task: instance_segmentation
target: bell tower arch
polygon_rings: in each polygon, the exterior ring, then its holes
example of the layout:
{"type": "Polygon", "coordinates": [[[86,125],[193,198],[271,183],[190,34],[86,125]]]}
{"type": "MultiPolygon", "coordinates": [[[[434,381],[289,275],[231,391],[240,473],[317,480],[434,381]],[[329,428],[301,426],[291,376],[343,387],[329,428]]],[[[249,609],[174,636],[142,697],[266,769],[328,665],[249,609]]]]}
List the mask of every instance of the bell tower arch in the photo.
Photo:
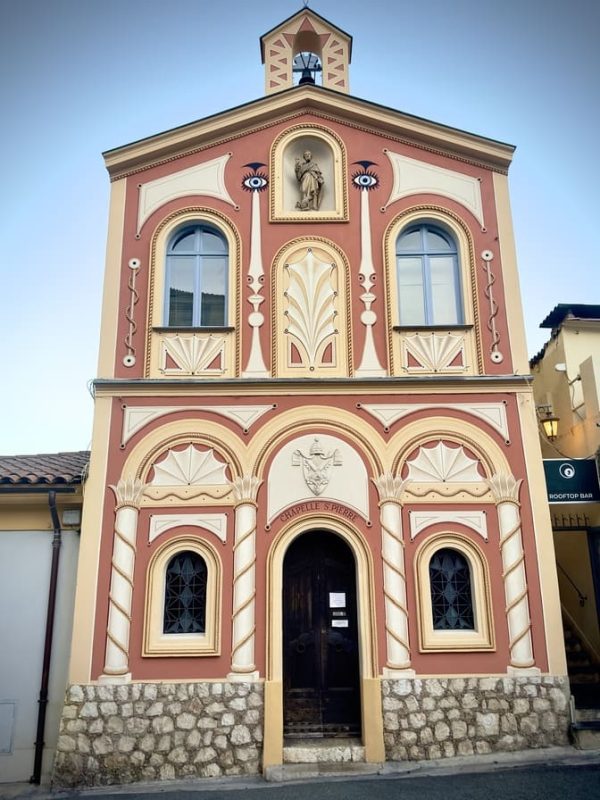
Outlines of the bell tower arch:
{"type": "Polygon", "coordinates": [[[261,38],[261,49],[262,61],[265,66],[265,93],[270,94],[290,88],[296,84],[304,85],[319,82],[323,87],[348,94],[349,90],[349,66],[351,58],[352,37],[312,10],[304,8],[265,34],[261,38]]]}

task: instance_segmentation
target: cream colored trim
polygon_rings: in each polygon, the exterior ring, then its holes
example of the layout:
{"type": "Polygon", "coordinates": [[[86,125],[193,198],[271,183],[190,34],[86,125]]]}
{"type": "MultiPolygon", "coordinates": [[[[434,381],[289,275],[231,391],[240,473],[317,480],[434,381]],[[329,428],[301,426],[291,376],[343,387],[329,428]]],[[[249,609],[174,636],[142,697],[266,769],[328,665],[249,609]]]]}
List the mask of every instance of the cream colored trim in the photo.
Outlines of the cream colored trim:
{"type": "Polygon", "coordinates": [[[176,539],[172,539],[156,551],[148,566],[146,574],[146,597],[142,657],[152,657],[212,656],[220,654],[220,613],[222,589],[222,570],[219,556],[209,543],[195,536],[190,535],[176,539]],[[163,620],[165,596],[165,577],[168,564],[175,555],[183,551],[191,551],[200,555],[206,564],[207,575],[205,619],[205,632],[186,634],[163,634],[163,620]]]}
{"type": "Polygon", "coordinates": [[[137,171],[216,143],[230,140],[260,126],[268,125],[285,115],[312,113],[331,116],[335,119],[388,134],[401,140],[457,158],[471,159],[495,169],[507,170],[514,151],[513,146],[413,116],[336,92],[328,92],[315,86],[299,87],[292,92],[281,92],[207,118],[110,151],[104,154],[107,169],[114,179],[129,171],[137,171]]]}
{"type": "Polygon", "coordinates": [[[289,128],[276,138],[271,147],[270,221],[309,223],[331,221],[348,221],[348,198],[346,154],[343,142],[333,131],[318,125],[300,125],[289,128]],[[319,210],[303,211],[295,209],[295,203],[300,197],[294,170],[295,159],[307,150],[311,150],[320,167],[325,179],[323,191],[324,197],[319,210]],[[332,203],[328,200],[329,195],[333,191],[332,203]]]}
{"type": "Polygon", "coordinates": [[[212,159],[182,170],[172,172],[165,176],[142,184],[139,190],[139,199],[137,232],[139,232],[147,219],[164,204],[180,197],[193,196],[206,196],[213,197],[238,208],[227,191],[225,180],[225,170],[227,163],[231,157],[231,152],[220,157],[212,159]]]}
{"type": "Polygon", "coordinates": [[[444,510],[437,511],[433,510],[423,511],[412,510],[409,512],[410,528],[410,537],[412,541],[421,533],[429,527],[436,524],[443,523],[449,524],[456,523],[463,525],[470,528],[480,535],[484,541],[488,542],[487,519],[485,512],[472,510],[468,511],[460,510],[456,511],[444,510]]]}
{"type": "Polygon", "coordinates": [[[352,374],[352,332],[350,306],[349,262],[342,250],[333,243],[320,237],[303,237],[290,242],[280,249],[273,262],[272,331],[272,363],[275,377],[299,377],[320,379],[324,377],[346,377],[352,374]],[[292,354],[295,350],[302,361],[295,364],[292,354]],[[331,360],[326,360],[327,352],[331,352],[331,360]]]}
{"type": "Polygon", "coordinates": [[[406,578],[400,497],[404,488],[402,479],[387,473],[372,479],[379,494],[380,519],[382,547],[381,554],[383,564],[387,657],[384,673],[387,677],[392,673],[407,673],[411,665],[411,656],[409,638],[409,616],[406,600],[406,578]]]}
{"type": "Polygon", "coordinates": [[[318,55],[322,65],[322,85],[338,92],[348,93],[348,67],[350,58],[351,38],[345,33],[305,7],[291,18],[261,38],[261,47],[265,72],[265,93],[270,94],[293,86],[292,63],[293,56],[301,52],[310,52],[318,55]]]}
{"type": "Polygon", "coordinates": [[[220,377],[235,377],[239,375],[240,321],[240,267],[242,255],[241,238],[235,226],[228,217],[212,209],[198,206],[180,210],[163,219],[153,234],[150,257],[150,285],[148,295],[146,356],[145,375],[151,377],[202,375],[220,377]],[[229,269],[227,285],[227,314],[226,327],[233,327],[235,332],[227,331],[199,332],[190,333],[173,328],[166,331],[154,331],[165,327],[165,288],[166,248],[170,237],[178,227],[194,223],[206,223],[216,228],[226,238],[229,255],[229,269]],[[178,368],[169,369],[166,364],[167,352],[177,364],[178,368]],[[221,367],[211,367],[212,362],[220,355],[221,367]]]}
{"type": "Polygon", "coordinates": [[[283,764],[283,681],[264,680],[264,732],[262,761],[263,765],[263,770],[268,767],[283,764]]]}
{"type": "Polygon", "coordinates": [[[517,394],[517,402],[522,438],[528,489],[530,494],[536,549],[536,554],[544,619],[544,628],[548,659],[548,670],[549,674],[566,675],[567,671],[556,563],[549,506],[547,500],[547,491],[540,448],[537,419],[531,390],[517,394]]]}
{"type": "MultiPolygon", "coordinates": [[[[108,226],[108,234],[100,332],[100,344],[97,375],[103,378],[114,377],[117,346],[117,333],[119,325],[120,280],[122,265],[122,253],[123,243],[126,190],[127,180],[121,179],[111,185],[108,226]]],[[[141,268],[148,268],[147,261],[141,268]]]]}
{"type": "Polygon", "coordinates": [[[299,437],[305,434],[314,434],[316,426],[320,431],[345,438],[356,451],[367,460],[369,466],[367,471],[372,475],[377,475],[385,471],[382,460],[386,452],[386,443],[367,421],[344,409],[315,405],[292,408],[285,414],[274,418],[271,425],[260,428],[249,443],[247,456],[251,464],[255,465],[255,473],[263,478],[266,463],[271,455],[280,449],[283,441],[293,437],[299,437]]]}
{"type": "Polygon", "coordinates": [[[148,542],[151,543],[171,529],[184,526],[201,528],[212,533],[224,544],[226,543],[227,533],[227,518],[226,514],[196,514],[185,513],[181,514],[155,514],[151,515],[148,535],[148,542]]]}
{"type": "Polygon", "coordinates": [[[393,185],[384,209],[402,198],[414,194],[436,194],[447,197],[461,204],[474,215],[483,228],[485,224],[483,212],[480,181],[469,175],[430,164],[385,149],[384,151],[391,163],[394,179],[393,185]]]}
{"type": "Polygon", "coordinates": [[[388,448],[394,455],[394,474],[398,474],[406,460],[415,449],[428,442],[449,441],[465,446],[478,456],[483,466],[487,478],[496,473],[510,472],[510,467],[504,452],[484,430],[466,421],[452,417],[436,416],[421,419],[401,428],[389,441],[388,448]]]}
{"type": "Polygon", "coordinates": [[[491,477],[487,482],[492,490],[497,509],[503,570],[502,574],[505,592],[505,612],[507,619],[509,632],[510,670],[530,670],[535,664],[531,631],[531,619],[529,603],[529,590],[525,565],[519,497],[522,479],[517,480],[512,474],[498,474],[491,477]]]}
{"type": "MultiPolygon", "coordinates": [[[[508,186],[508,178],[504,175],[494,173],[493,180],[498,228],[498,243],[502,267],[501,272],[504,289],[504,299],[507,323],[507,335],[509,339],[514,373],[526,375],[530,373],[528,360],[524,321],[514,238],[508,186]]],[[[496,270],[497,275],[500,271],[499,265],[496,270]]]]}
{"type": "MultiPolygon", "coordinates": [[[[155,398],[190,397],[209,398],[223,397],[229,401],[237,397],[241,403],[251,397],[262,398],[289,397],[292,388],[295,395],[316,397],[357,396],[357,382],[350,378],[333,380],[323,377],[318,382],[296,382],[291,379],[287,380],[272,381],[247,379],[242,381],[207,382],[195,380],[181,381],[167,379],[150,383],[145,380],[135,381],[99,381],[95,386],[96,395],[127,398],[147,397],[150,387],[155,398]]],[[[499,392],[506,393],[523,390],[529,380],[508,375],[494,376],[472,376],[467,379],[450,376],[439,382],[413,375],[408,378],[381,378],[373,380],[363,379],[360,383],[362,395],[377,396],[408,391],[412,393],[425,392],[433,398],[439,395],[462,395],[474,392],[483,395],[497,396],[499,392]]]]}
{"type": "Polygon", "coordinates": [[[286,551],[291,543],[297,536],[310,530],[326,530],[334,532],[346,542],[352,551],[356,562],[356,578],[360,672],[361,682],[361,705],[363,709],[363,742],[368,757],[375,761],[383,761],[383,726],[380,693],[375,703],[373,691],[378,685],[378,670],[373,565],[372,555],[368,545],[358,530],[345,522],[326,514],[321,514],[286,525],[269,549],[267,561],[266,613],[267,649],[266,657],[268,690],[265,694],[265,730],[270,732],[265,738],[263,755],[265,764],[281,763],[283,732],[282,694],[283,690],[283,612],[282,608],[283,564],[286,551]]]}
{"type": "Polygon", "coordinates": [[[245,368],[242,374],[243,378],[269,378],[271,373],[264,362],[260,330],[265,321],[265,317],[260,308],[265,299],[262,294],[264,287],[264,268],[263,264],[261,231],[262,231],[260,191],[252,189],[251,220],[250,247],[250,256],[246,281],[246,288],[249,292],[248,301],[252,306],[252,311],[248,313],[247,320],[252,332],[250,350],[245,368]]]}
{"type": "Polygon", "coordinates": [[[479,323],[479,308],[475,275],[475,260],[473,239],[469,227],[463,219],[451,211],[435,205],[422,205],[407,209],[396,216],[387,227],[383,240],[384,274],[387,317],[388,345],[391,361],[391,371],[393,375],[420,373],[476,375],[483,372],[479,323]],[[462,325],[470,326],[466,331],[459,326],[445,326],[441,329],[393,331],[394,326],[399,326],[399,298],[397,282],[396,241],[404,229],[413,223],[430,221],[450,231],[456,242],[458,252],[461,300],[464,318],[462,325]],[[458,356],[462,360],[460,364],[453,363],[458,356]]]}
{"type": "Polygon", "coordinates": [[[79,552],[69,675],[69,682],[79,684],[88,682],[92,679],[91,670],[93,639],[96,622],[96,605],[97,583],[101,537],[104,518],[104,504],[106,489],[106,479],[111,420],[112,401],[110,397],[96,397],[89,475],[85,485],[85,501],[83,506],[81,536],[79,552]]]}
{"type": "Polygon", "coordinates": [[[509,441],[509,434],[505,403],[457,403],[446,402],[438,403],[360,404],[362,408],[376,418],[382,425],[386,433],[394,423],[407,416],[422,410],[436,410],[445,409],[456,410],[476,417],[484,421],[501,434],[505,440],[509,441]]]}
{"type": "Polygon", "coordinates": [[[376,278],[376,272],[373,260],[369,191],[363,188],[360,192],[361,196],[361,221],[360,225],[361,239],[361,255],[359,271],[359,281],[361,282],[363,291],[360,298],[365,307],[360,316],[360,321],[365,327],[365,338],[362,355],[356,374],[361,377],[382,377],[387,376],[387,370],[383,368],[379,360],[373,337],[373,328],[377,322],[377,314],[372,309],[372,305],[377,299],[376,295],[371,291],[374,287],[376,278]]]}
{"type": "Polygon", "coordinates": [[[123,474],[134,474],[145,481],[153,461],[170,448],[178,445],[192,443],[201,447],[214,449],[216,454],[228,463],[232,478],[243,472],[245,449],[240,446],[240,438],[232,431],[213,421],[187,419],[169,422],[151,431],[132,448],[123,467],[123,474]]]}
{"type": "Polygon", "coordinates": [[[117,676],[119,680],[131,680],[129,668],[130,654],[129,644],[132,614],[135,562],[137,547],[137,533],[139,509],[144,490],[144,483],[131,476],[119,479],[117,486],[110,486],[115,495],[116,502],[109,598],[109,610],[106,634],[105,660],[101,680],[106,679],[110,680],[117,676]]]}
{"type": "Polygon", "coordinates": [[[154,420],[166,415],[182,412],[199,411],[207,411],[225,417],[234,421],[246,432],[265,412],[273,410],[273,405],[241,405],[181,406],[128,406],[124,408],[121,444],[125,444],[140,430],[154,420]]]}
{"type": "Polygon", "coordinates": [[[418,549],[415,555],[418,612],[419,616],[419,645],[422,652],[432,651],[465,652],[494,650],[495,646],[488,566],[484,554],[473,542],[455,533],[444,533],[427,538],[418,549]],[[450,548],[462,554],[469,564],[470,570],[472,599],[475,625],[473,630],[435,630],[433,626],[429,565],[434,553],[443,548],[450,548]]]}
{"type": "Polygon", "coordinates": [[[235,512],[235,529],[232,628],[231,670],[227,678],[234,680],[258,678],[258,673],[255,669],[255,655],[254,650],[256,626],[255,621],[256,580],[256,496],[262,480],[252,475],[244,475],[235,479],[232,483],[233,495],[236,503],[235,512]]]}

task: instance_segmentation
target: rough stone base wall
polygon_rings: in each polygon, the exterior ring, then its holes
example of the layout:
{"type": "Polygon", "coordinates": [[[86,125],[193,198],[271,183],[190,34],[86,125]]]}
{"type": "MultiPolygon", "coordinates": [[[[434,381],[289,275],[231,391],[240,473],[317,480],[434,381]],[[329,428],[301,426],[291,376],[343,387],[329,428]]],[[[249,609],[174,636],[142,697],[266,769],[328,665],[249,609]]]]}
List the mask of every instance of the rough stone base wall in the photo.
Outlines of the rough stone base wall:
{"type": "Polygon", "coordinates": [[[569,684],[565,677],[530,677],[515,678],[472,678],[384,680],[382,684],[386,760],[417,760],[521,750],[567,744],[569,720],[569,684]]]}
{"type": "Polygon", "coordinates": [[[256,774],[261,768],[263,729],[263,686],[259,683],[136,683],[113,685],[72,685],[68,688],[62,717],[52,784],[57,787],[89,786],[180,778],[256,774]]]}

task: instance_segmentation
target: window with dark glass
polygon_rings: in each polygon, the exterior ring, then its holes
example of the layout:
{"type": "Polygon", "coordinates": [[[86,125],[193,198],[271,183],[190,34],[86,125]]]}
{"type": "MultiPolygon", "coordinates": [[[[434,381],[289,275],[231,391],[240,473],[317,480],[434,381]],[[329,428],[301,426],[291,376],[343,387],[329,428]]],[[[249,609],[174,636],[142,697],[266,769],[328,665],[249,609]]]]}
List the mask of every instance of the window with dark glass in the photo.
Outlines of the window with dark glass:
{"type": "Polygon", "coordinates": [[[396,248],[399,306],[399,321],[401,326],[446,325],[461,324],[463,321],[457,245],[452,236],[444,230],[429,224],[421,224],[407,228],[398,238],[396,248]]]}
{"type": "Polygon", "coordinates": [[[166,325],[173,327],[221,327],[226,325],[226,306],[228,259],[228,247],[224,236],[217,230],[209,226],[197,224],[177,230],[168,242],[166,262],[166,325]]]}
{"type": "Polygon", "coordinates": [[[448,548],[444,548],[435,552],[429,563],[429,570],[433,623],[434,630],[474,630],[474,613],[472,595],[470,567],[466,558],[458,551],[448,548]]]}
{"type": "Polygon", "coordinates": [[[169,634],[192,633],[205,633],[206,609],[207,569],[204,559],[194,551],[183,551],[175,555],[168,563],[165,578],[165,594],[163,632],[169,634]]]}

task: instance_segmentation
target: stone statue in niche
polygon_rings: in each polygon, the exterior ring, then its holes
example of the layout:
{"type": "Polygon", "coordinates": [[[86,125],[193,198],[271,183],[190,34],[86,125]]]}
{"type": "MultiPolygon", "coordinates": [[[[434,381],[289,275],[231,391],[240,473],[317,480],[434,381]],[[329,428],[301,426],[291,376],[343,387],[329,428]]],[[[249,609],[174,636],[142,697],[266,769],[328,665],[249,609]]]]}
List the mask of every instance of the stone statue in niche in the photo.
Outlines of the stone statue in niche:
{"type": "Polygon", "coordinates": [[[305,211],[315,211],[319,210],[322,192],[325,181],[319,166],[312,158],[312,152],[309,150],[305,150],[301,158],[297,157],[295,161],[295,172],[296,178],[299,184],[300,194],[300,199],[296,204],[296,208],[305,211]]]}

